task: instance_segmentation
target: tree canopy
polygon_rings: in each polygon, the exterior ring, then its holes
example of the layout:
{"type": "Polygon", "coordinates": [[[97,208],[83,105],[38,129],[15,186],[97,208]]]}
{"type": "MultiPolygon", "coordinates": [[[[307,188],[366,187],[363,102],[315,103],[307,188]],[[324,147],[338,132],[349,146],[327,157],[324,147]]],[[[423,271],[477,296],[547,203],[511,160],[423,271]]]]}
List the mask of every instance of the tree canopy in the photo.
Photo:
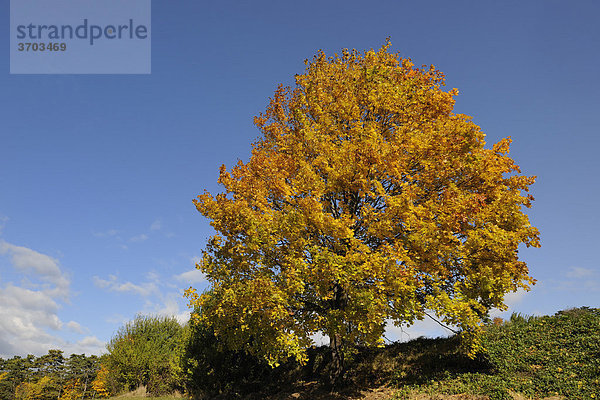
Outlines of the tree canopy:
{"type": "Polygon", "coordinates": [[[355,50],[328,57],[320,51],[290,87],[279,86],[265,111],[253,121],[261,133],[247,162],[240,161],[229,171],[222,165],[218,181],[225,191],[214,195],[205,191],[194,202],[199,212],[210,220],[216,234],[209,240],[199,267],[210,282],[210,290],[201,294],[189,289],[190,304],[203,310],[200,316],[228,346],[261,355],[274,365],[291,356],[302,362],[316,332],[328,335],[335,350],[346,344],[380,344],[387,320],[406,325],[423,318],[430,309],[445,323],[458,326],[465,332],[475,334],[491,308],[505,308],[504,294],[534,284],[525,262],[518,260],[518,245],[539,246],[538,232],[523,211],[534,200],[527,192],[535,177],[524,176],[509,155],[510,137],[486,149],[483,131],[466,115],[452,113],[458,90],[443,91],[444,75],[433,67],[415,67],[411,60],[389,53],[389,41],[382,48],[361,53],[355,50]]]}

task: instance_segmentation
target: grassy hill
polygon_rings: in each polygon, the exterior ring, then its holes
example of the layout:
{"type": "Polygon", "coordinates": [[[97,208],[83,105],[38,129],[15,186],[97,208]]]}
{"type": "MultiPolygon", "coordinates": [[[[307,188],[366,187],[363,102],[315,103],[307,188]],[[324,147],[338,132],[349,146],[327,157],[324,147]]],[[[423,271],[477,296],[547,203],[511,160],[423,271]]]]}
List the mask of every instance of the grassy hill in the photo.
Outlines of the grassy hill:
{"type": "Polygon", "coordinates": [[[327,369],[326,349],[314,349],[309,365],[303,368],[280,367],[263,380],[250,383],[246,388],[255,393],[229,393],[221,398],[272,399],[349,399],[353,398],[374,399],[540,399],[544,398],[563,399],[600,399],[600,310],[585,307],[560,312],[553,316],[533,317],[514,315],[508,321],[496,320],[487,327],[483,340],[485,350],[473,361],[460,352],[458,338],[418,339],[405,343],[394,343],[380,349],[359,348],[349,362],[347,377],[348,385],[335,394],[318,384],[327,369]]]}
{"type": "MultiPolygon", "coordinates": [[[[394,343],[380,349],[358,348],[348,360],[347,385],[334,392],[318,382],[325,382],[329,365],[327,348],[311,348],[309,364],[303,367],[291,364],[272,369],[243,369],[241,374],[233,374],[229,392],[207,397],[213,399],[240,399],[273,400],[296,399],[329,400],[355,399],[376,400],[410,399],[414,400],[441,399],[467,400],[504,399],[522,400],[527,399],[600,399],[600,309],[592,309],[584,307],[560,312],[553,316],[531,317],[515,314],[507,322],[497,319],[486,327],[483,343],[485,348],[474,360],[467,357],[459,350],[460,344],[457,337],[432,339],[421,338],[405,343],[394,343]]],[[[122,400],[136,399],[134,395],[122,400]]],[[[169,400],[165,397],[156,400],[169,400]]]]}

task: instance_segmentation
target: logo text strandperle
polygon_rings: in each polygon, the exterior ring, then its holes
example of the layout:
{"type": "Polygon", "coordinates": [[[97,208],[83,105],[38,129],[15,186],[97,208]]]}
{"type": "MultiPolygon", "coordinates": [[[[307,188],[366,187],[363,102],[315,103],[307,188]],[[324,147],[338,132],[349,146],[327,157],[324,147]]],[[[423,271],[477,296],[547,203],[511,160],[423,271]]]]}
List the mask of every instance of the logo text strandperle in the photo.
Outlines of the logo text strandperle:
{"type": "Polygon", "coordinates": [[[129,19],[128,24],[114,25],[88,25],[88,19],[84,19],[83,24],[79,25],[74,28],[73,25],[42,25],[30,23],[29,25],[19,25],[16,27],[17,33],[17,39],[35,39],[39,40],[54,39],[89,39],[90,45],[94,45],[94,41],[102,38],[111,39],[122,39],[126,38],[131,39],[146,39],[148,36],[148,28],[144,25],[134,25],[133,19],[129,19]]]}

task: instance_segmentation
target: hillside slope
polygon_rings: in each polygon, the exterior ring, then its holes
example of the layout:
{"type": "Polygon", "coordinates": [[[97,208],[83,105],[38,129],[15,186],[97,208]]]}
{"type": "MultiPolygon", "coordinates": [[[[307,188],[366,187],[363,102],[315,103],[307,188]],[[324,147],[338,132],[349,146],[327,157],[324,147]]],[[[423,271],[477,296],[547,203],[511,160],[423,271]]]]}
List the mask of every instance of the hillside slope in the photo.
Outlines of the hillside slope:
{"type": "Polygon", "coordinates": [[[407,343],[394,343],[380,349],[359,348],[350,361],[347,376],[348,385],[334,393],[318,384],[327,368],[326,349],[316,349],[308,366],[301,369],[277,368],[267,382],[255,382],[253,387],[263,389],[253,393],[229,393],[221,398],[270,399],[364,399],[368,400],[401,399],[461,399],[465,400],[490,399],[600,399],[600,310],[584,307],[560,312],[553,316],[533,317],[514,315],[507,321],[496,320],[487,327],[483,341],[485,349],[474,361],[460,353],[458,338],[417,339],[407,343]]]}

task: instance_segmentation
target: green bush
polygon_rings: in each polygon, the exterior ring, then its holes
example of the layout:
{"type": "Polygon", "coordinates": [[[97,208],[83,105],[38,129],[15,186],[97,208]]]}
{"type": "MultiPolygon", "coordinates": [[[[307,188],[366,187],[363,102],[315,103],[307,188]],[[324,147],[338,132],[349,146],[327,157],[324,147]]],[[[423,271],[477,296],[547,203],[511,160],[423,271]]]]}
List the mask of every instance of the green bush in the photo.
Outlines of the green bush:
{"type": "Polygon", "coordinates": [[[145,386],[148,393],[152,395],[161,395],[171,393],[180,387],[180,380],[176,348],[182,339],[183,329],[174,317],[164,317],[144,316],[140,315],[122,327],[107,345],[108,352],[107,365],[111,375],[112,381],[116,383],[116,388],[112,389],[118,392],[133,390],[140,386],[145,386]]]}

